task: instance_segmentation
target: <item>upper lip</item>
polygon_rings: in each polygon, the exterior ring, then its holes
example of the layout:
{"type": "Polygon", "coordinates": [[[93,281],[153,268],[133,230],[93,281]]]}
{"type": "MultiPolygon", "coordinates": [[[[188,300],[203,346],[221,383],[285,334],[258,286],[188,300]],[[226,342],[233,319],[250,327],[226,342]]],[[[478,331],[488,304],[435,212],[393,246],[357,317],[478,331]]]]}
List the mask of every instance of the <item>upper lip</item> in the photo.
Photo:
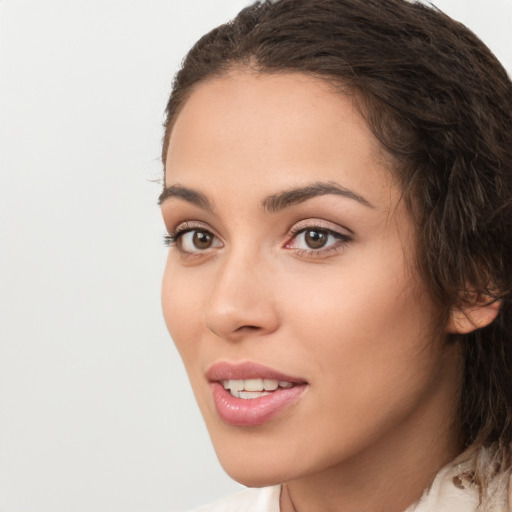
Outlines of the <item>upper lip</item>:
{"type": "Polygon", "coordinates": [[[271,379],[280,381],[284,381],[292,383],[306,383],[305,379],[288,375],[269,367],[250,361],[238,363],[232,363],[225,361],[221,361],[215,363],[210,366],[206,373],[208,380],[213,382],[217,381],[232,380],[241,380],[254,378],[271,379]]]}

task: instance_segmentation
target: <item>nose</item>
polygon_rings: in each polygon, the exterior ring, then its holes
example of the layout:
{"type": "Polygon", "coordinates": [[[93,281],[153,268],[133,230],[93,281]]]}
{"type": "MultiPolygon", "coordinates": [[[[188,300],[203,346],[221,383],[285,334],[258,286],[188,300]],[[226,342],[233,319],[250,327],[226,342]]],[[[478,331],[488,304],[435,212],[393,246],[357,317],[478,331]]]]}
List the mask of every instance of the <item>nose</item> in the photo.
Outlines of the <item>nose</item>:
{"type": "Polygon", "coordinates": [[[233,253],[224,260],[218,269],[204,313],[204,323],[209,330],[217,336],[228,341],[240,341],[247,337],[261,336],[270,334],[278,328],[280,320],[275,300],[275,284],[272,273],[263,258],[251,255],[233,253]]]}

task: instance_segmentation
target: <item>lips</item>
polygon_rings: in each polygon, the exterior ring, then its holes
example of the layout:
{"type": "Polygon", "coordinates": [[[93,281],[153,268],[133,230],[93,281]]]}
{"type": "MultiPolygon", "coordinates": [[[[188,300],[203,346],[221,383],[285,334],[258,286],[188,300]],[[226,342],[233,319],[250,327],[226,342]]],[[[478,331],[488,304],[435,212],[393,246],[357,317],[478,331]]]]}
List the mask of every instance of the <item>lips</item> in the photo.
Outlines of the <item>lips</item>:
{"type": "Polygon", "coordinates": [[[213,398],[217,412],[222,420],[231,425],[248,427],[261,425],[269,421],[300,399],[309,385],[304,379],[287,375],[271,368],[250,362],[235,364],[222,362],[212,365],[206,375],[210,383],[213,398]]]}

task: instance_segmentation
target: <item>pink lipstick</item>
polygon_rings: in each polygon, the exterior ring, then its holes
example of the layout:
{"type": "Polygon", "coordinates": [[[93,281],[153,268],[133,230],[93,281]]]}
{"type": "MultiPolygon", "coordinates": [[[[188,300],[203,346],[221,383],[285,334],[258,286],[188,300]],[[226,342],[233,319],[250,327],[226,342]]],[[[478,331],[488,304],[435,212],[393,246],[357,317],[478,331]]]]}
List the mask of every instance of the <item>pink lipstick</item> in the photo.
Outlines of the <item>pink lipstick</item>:
{"type": "Polygon", "coordinates": [[[269,421],[300,398],[308,387],[307,383],[304,379],[290,376],[265,366],[250,362],[235,364],[224,362],[220,362],[211,366],[206,375],[209,381],[216,409],[221,419],[228,424],[247,427],[260,425],[269,421]]]}

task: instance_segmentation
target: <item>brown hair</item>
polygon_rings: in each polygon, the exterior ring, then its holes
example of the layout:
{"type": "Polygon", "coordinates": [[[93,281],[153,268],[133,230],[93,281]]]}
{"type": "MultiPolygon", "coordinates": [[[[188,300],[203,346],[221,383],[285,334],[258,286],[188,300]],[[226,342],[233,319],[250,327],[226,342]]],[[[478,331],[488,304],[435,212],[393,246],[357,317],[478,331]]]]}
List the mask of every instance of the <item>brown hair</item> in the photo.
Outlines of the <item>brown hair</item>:
{"type": "Polygon", "coordinates": [[[243,66],[260,73],[299,72],[320,77],[341,90],[353,92],[371,128],[391,157],[404,190],[404,197],[417,222],[420,252],[418,268],[430,288],[432,297],[445,313],[445,321],[451,308],[464,306],[476,298],[502,301],[499,315],[492,325],[465,335],[454,336],[448,341],[461,343],[464,355],[464,378],[459,415],[464,445],[494,443],[497,470],[510,467],[512,430],[512,84],[504,69],[486,46],[467,28],[434,8],[402,0],[266,0],[247,7],[232,21],[203,36],[189,52],[176,76],[168,104],[162,155],[164,163],[173,123],[186,100],[199,83],[243,66]]]}

